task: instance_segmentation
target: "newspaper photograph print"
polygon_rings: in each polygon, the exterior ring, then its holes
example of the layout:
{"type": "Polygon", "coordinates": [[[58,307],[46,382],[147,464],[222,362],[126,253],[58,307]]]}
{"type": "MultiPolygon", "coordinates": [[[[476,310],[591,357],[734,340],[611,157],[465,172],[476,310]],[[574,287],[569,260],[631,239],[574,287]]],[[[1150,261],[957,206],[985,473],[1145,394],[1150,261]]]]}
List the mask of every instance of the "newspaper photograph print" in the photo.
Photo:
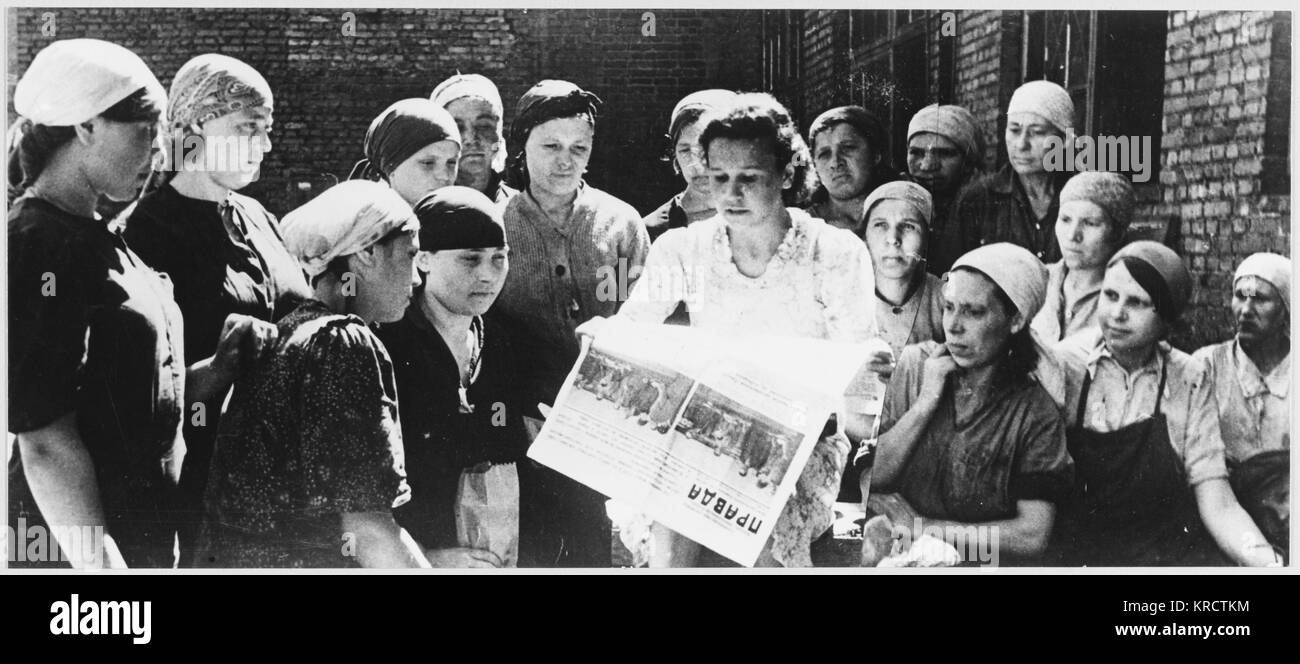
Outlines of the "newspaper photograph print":
{"type": "Polygon", "coordinates": [[[752,338],[739,343],[692,328],[627,323],[616,318],[605,322],[586,345],[528,456],[616,500],[622,508],[640,513],[742,565],[754,565],[831,414],[836,411],[855,372],[842,368],[846,357],[860,365],[866,360],[862,349],[819,353],[808,351],[817,344],[789,344],[789,340],[752,338]],[[796,371],[774,371],[768,366],[799,367],[796,371]],[[841,367],[828,367],[831,356],[841,367]],[[769,363],[765,359],[779,356],[782,361],[769,363]]]}

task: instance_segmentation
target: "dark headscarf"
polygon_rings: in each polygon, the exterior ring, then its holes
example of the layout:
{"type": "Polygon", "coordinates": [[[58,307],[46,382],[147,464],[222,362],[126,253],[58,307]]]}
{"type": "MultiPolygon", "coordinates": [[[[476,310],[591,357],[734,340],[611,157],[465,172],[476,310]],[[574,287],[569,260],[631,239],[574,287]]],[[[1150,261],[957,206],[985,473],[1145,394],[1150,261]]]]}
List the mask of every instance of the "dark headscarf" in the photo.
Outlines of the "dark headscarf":
{"type": "Polygon", "coordinates": [[[1108,267],[1122,262],[1132,277],[1149,295],[1156,313],[1167,323],[1171,323],[1177,319],[1191,299],[1192,291],[1192,278],[1181,258],[1171,249],[1159,243],[1151,241],[1137,241],[1124,246],[1109,260],[1108,267]]]}
{"type": "Polygon", "coordinates": [[[477,189],[461,186],[449,186],[430,193],[415,204],[414,210],[420,222],[419,244],[422,250],[436,252],[441,250],[493,248],[506,246],[505,228],[501,208],[477,189]]]}
{"type": "Polygon", "coordinates": [[[552,119],[586,115],[594,126],[603,104],[599,97],[568,81],[547,79],[540,82],[528,90],[519,100],[514,119],[510,128],[508,146],[513,150],[507,161],[508,185],[522,190],[529,185],[524,148],[530,132],[535,127],[552,119]]]}
{"type": "Polygon", "coordinates": [[[356,163],[348,179],[385,179],[401,164],[423,148],[434,143],[447,140],[460,144],[461,138],[454,119],[444,108],[428,99],[412,98],[395,102],[373,120],[366,134],[364,145],[365,158],[356,163]]]}

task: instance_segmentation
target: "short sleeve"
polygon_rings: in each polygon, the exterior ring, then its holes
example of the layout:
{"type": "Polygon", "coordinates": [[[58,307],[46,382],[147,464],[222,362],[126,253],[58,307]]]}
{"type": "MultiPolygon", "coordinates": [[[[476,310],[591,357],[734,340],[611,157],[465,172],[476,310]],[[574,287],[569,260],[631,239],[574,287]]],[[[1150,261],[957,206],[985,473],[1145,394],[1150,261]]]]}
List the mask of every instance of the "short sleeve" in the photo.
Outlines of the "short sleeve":
{"type": "Polygon", "coordinates": [[[305,360],[309,365],[302,380],[299,407],[301,463],[310,513],[378,512],[396,507],[410,500],[410,489],[407,485],[393,365],[384,347],[369,329],[355,320],[332,320],[314,334],[305,360]]]}
{"type": "Polygon", "coordinates": [[[101,261],[74,239],[56,237],[45,229],[32,227],[9,235],[9,430],[15,434],[41,429],[75,408],[80,372],[85,362],[88,348],[92,307],[98,289],[90,275],[101,261]]]}
{"type": "Polygon", "coordinates": [[[1193,365],[1186,425],[1183,443],[1182,456],[1189,486],[1194,486],[1208,480],[1227,477],[1225,454],[1225,445],[1222,438],[1218,406],[1207,365],[1203,360],[1188,358],[1193,365]]]}
{"type": "Polygon", "coordinates": [[[1029,388],[1036,393],[1029,407],[1021,428],[1021,439],[1018,443],[1008,490],[1009,497],[1013,500],[1041,500],[1059,504],[1067,499],[1072,488],[1074,477],[1073,462],[1067,450],[1064,422],[1054,404],[1041,388],[1036,385],[1029,388]]]}
{"type": "Polygon", "coordinates": [[[650,246],[644,260],[644,267],[617,315],[631,322],[661,324],[675,311],[679,303],[687,301],[688,282],[683,259],[683,245],[687,237],[687,229],[674,229],[667,232],[650,246]]]}

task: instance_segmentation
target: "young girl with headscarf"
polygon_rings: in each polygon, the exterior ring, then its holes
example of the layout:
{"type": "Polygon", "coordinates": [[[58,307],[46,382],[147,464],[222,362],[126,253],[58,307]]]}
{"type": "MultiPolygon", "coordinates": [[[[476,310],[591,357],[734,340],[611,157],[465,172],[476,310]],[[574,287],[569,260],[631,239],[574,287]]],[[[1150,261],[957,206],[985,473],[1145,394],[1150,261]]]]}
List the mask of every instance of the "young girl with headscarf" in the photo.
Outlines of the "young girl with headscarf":
{"type": "Polygon", "coordinates": [[[1100,327],[1066,339],[1054,349],[1064,370],[1069,452],[1077,465],[1078,483],[1053,539],[1062,564],[1100,566],[1223,565],[1223,555],[1244,566],[1281,564],[1269,543],[1238,503],[1229,485],[1217,405],[1205,363],[1169,346],[1164,339],[1191,297],[1192,277],[1175,252],[1156,242],[1140,241],[1127,245],[1112,257],[1106,269],[1098,312],[1100,327]]]}
{"type": "Polygon", "coordinates": [[[735,98],[736,93],[729,90],[711,89],[694,92],[681,99],[671,113],[668,136],[670,151],[669,159],[674,169],[686,182],[686,189],[642,219],[652,241],[672,228],[681,228],[717,214],[711,199],[707,172],[697,143],[702,127],[700,119],[707,111],[725,105],[735,98]]]}
{"type": "Polygon", "coordinates": [[[413,98],[395,102],[376,117],[368,129],[364,143],[364,158],[355,165],[349,177],[387,182],[410,206],[437,189],[453,185],[457,179],[461,139],[455,121],[445,109],[430,100],[413,98]]]}
{"type": "Polygon", "coordinates": [[[864,201],[865,240],[872,260],[875,289],[876,319],[880,336],[888,343],[895,357],[900,357],[904,346],[925,341],[943,341],[941,280],[925,270],[928,242],[927,229],[934,219],[930,193],[916,183],[896,180],[876,188],[864,201]]]}
{"type": "Polygon", "coordinates": [[[1130,223],[1135,202],[1133,189],[1127,177],[1118,173],[1084,172],[1073,176],[1061,190],[1059,211],[1055,224],[1055,232],[1063,259],[1049,265],[1049,283],[1044,307],[1034,319],[1032,329],[1046,342],[1054,344],[1065,338],[1097,326],[1097,312],[1103,274],[1110,259],[1123,243],[1130,223]]]}
{"type": "MultiPolygon", "coordinates": [[[[397,521],[417,540],[434,567],[500,567],[507,564],[489,549],[460,546],[456,517],[457,495],[463,473],[492,464],[524,464],[528,440],[523,424],[523,405],[517,400],[513,373],[516,362],[508,340],[486,315],[499,293],[509,271],[508,248],[500,207],[476,190],[458,185],[439,190],[417,203],[414,210],[420,221],[420,251],[415,262],[423,281],[401,321],[378,327],[378,334],[393,359],[402,408],[402,428],[412,500],[396,510],[397,521]]],[[[527,558],[532,556],[532,527],[536,519],[530,503],[518,507],[522,509],[518,547],[527,558]]]]}

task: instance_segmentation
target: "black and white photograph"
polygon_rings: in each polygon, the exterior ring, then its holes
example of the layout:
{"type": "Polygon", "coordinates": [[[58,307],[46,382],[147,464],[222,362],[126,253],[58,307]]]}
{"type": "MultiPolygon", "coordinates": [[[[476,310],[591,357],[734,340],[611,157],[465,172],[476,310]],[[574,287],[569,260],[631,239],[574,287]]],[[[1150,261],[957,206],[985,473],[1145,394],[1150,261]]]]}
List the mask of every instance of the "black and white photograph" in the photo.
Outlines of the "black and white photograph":
{"type": "Polygon", "coordinates": [[[634,556],[602,493],[528,456],[561,395],[622,433],[705,456],[729,486],[784,506],[753,566],[792,572],[825,566],[862,574],[888,556],[893,567],[1031,569],[1038,573],[1293,568],[1291,541],[1292,12],[1163,6],[947,9],[842,3],[833,7],[478,7],[218,6],[214,7],[6,6],[7,151],[5,568],[12,570],[473,570],[669,572],[741,566],[689,537],[645,518],[634,556]],[[599,326],[617,320],[665,331],[684,325],[723,339],[800,338],[871,348],[860,372],[886,384],[882,408],[839,399],[808,405],[816,423],[753,409],[706,385],[702,367],[670,367],[599,349],[599,326]],[[511,561],[456,535],[457,488],[466,472],[509,463],[511,470],[511,561]],[[828,420],[806,463],[791,460],[828,420]]]}
{"type": "Polygon", "coordinates": [[[801,433],[753,410],[702,384],[695,390],[676,428],[680,434],[711,449],[714,454],[730,464],[727,470],[717,475],[727,475],[734,485],[742,485],[740,478],[749,478],[758,489],[766,489],[773,493],[781,483],[802,439],[801,433]]]}
{"type": "Polygon", "coordinates": [[[601,408],[610,409],[625,425],[637,427],[664,436],[673,428],[677,417],[696,383],[688,376],[645,360],[621,357],[592,348],[583,360],[572,386],[588,394],[588,398],[570,397],[576,408],[591,410],[601,408]]]}

